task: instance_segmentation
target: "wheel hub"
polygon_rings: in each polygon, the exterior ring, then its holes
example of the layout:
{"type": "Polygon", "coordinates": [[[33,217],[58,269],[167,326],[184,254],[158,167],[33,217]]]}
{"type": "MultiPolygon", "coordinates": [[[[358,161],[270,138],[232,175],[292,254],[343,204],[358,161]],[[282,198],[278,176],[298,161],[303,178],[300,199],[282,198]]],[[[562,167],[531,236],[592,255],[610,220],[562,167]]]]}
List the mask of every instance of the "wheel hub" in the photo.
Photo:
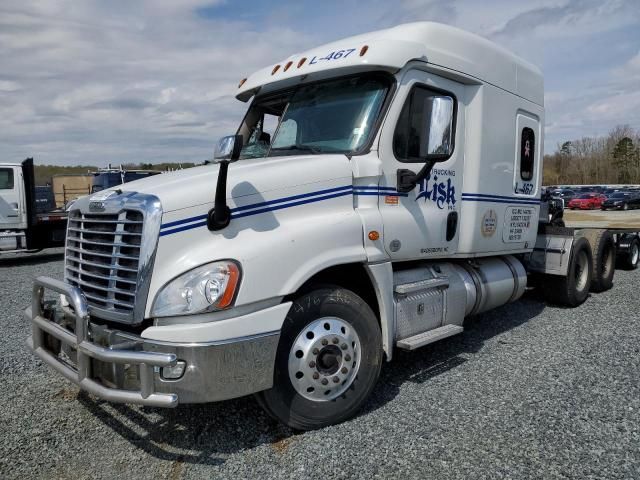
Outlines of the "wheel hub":
{"type": "Polygon", "coordinates": [[[314,401],[330,401],[344,394],[351,386],[357,375],[360,364],[360,340],[353,327],[344,320],[334,317],[325,317],[312,322],[303,329],[294,341],[289,354],[288,365],[290,380],[295,390],[306,399],[314,401]]]}
{"type": "Polygon", "coordinates": [[[336,345],[331,345],[323,348],[320,352],[317,357],[316,367],[319,373],[326,375],[332,375],[339,369],[342,361],[342,356],[341,351],[336,345]]]}

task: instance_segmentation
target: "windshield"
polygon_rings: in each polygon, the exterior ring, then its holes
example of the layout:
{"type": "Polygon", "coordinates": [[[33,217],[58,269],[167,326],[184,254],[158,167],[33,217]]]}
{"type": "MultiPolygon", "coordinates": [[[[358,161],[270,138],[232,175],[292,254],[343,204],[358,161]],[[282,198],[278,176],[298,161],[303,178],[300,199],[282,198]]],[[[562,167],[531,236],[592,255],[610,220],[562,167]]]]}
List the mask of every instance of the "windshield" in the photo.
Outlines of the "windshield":
{"type": "Polygon", "coordinates": [[[630,194],[622,193],[615,193],[611,195],[610,198],[624,198],[628,196],[630,194]]]}
{"type": "Polygon", "coordinates": [[[249,158],[306,153],[353,153],[361,149],[367,142],[373,133],[374,127],[390,85],[390,79],[384,75],[370,73],[351,77],[325,81],[307,85],[278,94],[256,99],[250,108],[239,131],[246,140],[239,158],[249,158]]]}
{"type": "Polygon", "coordinates": [[[592,194],[584,194],[579,196],[580,199],[589,199],[594,198],[594,195],[592,194]]]}

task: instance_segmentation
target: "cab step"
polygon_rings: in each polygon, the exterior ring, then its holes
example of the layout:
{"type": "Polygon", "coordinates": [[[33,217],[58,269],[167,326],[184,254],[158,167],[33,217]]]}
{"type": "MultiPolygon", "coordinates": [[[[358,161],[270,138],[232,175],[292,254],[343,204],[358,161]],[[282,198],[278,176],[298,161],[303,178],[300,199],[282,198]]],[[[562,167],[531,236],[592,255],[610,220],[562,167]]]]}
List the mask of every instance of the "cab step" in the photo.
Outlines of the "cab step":
{"type": "Polygon", "coordinates": [[[413,350],[437,341],[463,332],[463,327],[456,325],[445,325],[404,339],[397,342],[397,347],[406,350],[413,350]]]}

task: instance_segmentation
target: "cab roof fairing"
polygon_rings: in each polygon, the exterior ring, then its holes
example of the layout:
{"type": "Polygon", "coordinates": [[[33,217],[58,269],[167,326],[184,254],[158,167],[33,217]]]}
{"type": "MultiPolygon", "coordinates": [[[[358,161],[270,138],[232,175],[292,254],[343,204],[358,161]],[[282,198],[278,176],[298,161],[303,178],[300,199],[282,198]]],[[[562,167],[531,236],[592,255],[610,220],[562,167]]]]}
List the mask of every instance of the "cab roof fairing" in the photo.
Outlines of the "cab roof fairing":
{"type": "Polygon", "coordinates": [[[252,74],[238,89],[236,96],[240,101],[247,101],[263,87],[269,90],[289,87],[299,82],[333,77],[365,70],[385,70],[396,72],[413,60],[419,60],[467,75],[496,86],[540,105],[544,106],[543,78],[539,69],[500,46],[480,36],[446,25],[430,22],[416,22],[355,36],[332,42],[292,56],[279,63],[268,66],[252,74]],[[340,51],[344,53],[338,58],[326,59],[331,54],[340,51]],[[366,45],[368,49],[364,55],[360,55],[361,48],[366,45]],[[304,58],[305,62],[298,68],[298,63],[304,58]],[[289,61],[292,66],[283,71],[289,61]],[[278,71],[273,72],[275,65],[279,65],[278,71]],[[343,54],[351,49],[349,54],[343,54]]]}

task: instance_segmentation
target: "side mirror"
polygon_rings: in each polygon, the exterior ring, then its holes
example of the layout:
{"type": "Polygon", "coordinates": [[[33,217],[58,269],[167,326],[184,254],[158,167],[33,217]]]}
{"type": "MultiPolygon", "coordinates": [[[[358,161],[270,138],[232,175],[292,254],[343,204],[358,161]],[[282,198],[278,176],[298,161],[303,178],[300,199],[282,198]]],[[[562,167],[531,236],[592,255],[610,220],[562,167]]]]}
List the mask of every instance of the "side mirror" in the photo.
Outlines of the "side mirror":
{"type": "Polygon", "coordinates": [[[441,95],[431,95],[425,98],[422,106],[423,118],[423,131],[428,129],[428,136],[424,135],[414,146],[418,157],[425,160],[425,164],[417,174],[408,169],[397,169],[397,190],[404,193],[409,192],[421,181],[429,175],[435,163],[444,161],[450,158],[454,148],[454,130],[455,102],[451,96],[441,95]]]}
{"type": "Polygon", "coordinates": [[[243,139],[242,135],[231,135],[220,138],[216,146],[214,152],[214,163],[220,163],[223,159],[232,162],[238,160],[243,144],[243,139]]]}
{"type": "Polygon", "coordinates": [[[425,151],[420,152],[420,156],[437,161],[442,161],[447,159],[452,154],[454,141],[453,135],[454,131],[453,125],[455,104],[453,98],[449,96],[430,96],[425,99],[424,112],[428,113],[429,123],[428,127],[429,129],[428,140],[425,145],[421,146],[425,151]]]}

